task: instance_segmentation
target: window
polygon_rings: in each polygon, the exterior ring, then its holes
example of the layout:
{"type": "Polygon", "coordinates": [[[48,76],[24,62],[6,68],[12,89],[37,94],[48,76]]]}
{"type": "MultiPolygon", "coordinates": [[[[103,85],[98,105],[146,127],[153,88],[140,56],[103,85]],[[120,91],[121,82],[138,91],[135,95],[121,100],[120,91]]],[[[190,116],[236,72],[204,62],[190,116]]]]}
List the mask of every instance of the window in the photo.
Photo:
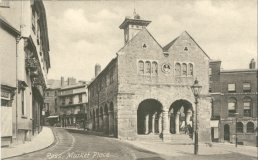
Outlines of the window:
{"type": "Polygon", "coordinates": [[[55,105],[57,105],[57,99],[55,99],[55,105]]]}
{"type": "Polygon", "coordinates": [[[144,65],[143,61],[139,61],[138,64],[139,74],[144,74],[144,65]]]}
{"type": "Polygon", "coordinates": [[[189,63],[188,67],[189,65],[188,69],[189,67],[189,70],[188,75],[191,76],[193,76],[193,64],[189,63]]]}
{"type": "Polygon", "coordinates": [[[82,94],[80,94],[79,97],[79,103],[83,102],[82,101],[82,94]]]}
{"type": "Polygon", "coordinates": [[[187,76],[187,66],[184,62],[182,65],[182,74],[183,76],[187,76]]]}
{"type": "Polygon", "coordinates": [[[113,77],[113,69],[111,69],[110,76],[110,84],[113,83],[114,78],[113,77]]]}
{"type": "Polygon", "coordinates": [[[250,122],[248,122],[247,125],[247,133],[254,133],[254,123],[250,122]]]}
{"type": "Polygon", "coordinates": [[[237,122],[236,125],[236,131],[239,133],[243,133],[243,123],[241,122],[237,122]]]}
{"type": "Polygon", "coordinates": [[[228,116],[232,117],[232,115],[233,117],[235,112],[236,114],[236,100],[234,98],[230,98],[228,102],[228,116]]]}
{"type": "Polygon", "coordinates": [[[188,47],[184,47],[184,51],[188,51],[188,47]]]}
{"type": "Polygon", "coordinates": [[[148,61],[146,61],[145,65],[146,63],[146,74],[149,75],[151,74],[151,63],[148,61]]]}
{"type": "Polygon", "coordinates": [[[243,83],[243,91],[246,92],[250,92],[251,90],[251,84],[247,82],[243,83]]]}
{"type": "Polygon", "coordinates": [[[57,96],[57,91],[55,91],[55,96],[57,96]]]}
{"type": "Polygon", "coordinates": [[[212,74],[212,68],[209,68],[209,76],[213,75],[212,74]]]}
{"type": "Polygon", "coordinates": [[[176,63],[175,68],[175,74],[176,76],[180,76],[181,74],[181,65],[178,63],[176,63]]]}
{"type": "Polygon", "coordinates": [[[73,97],[69,97],[69,104],[72,104],[73,102],[73,97]]]}
{"type": "Polygon", "coordinates": [[[158,66],[157,62],[152,62],[152,75],[158,75],[158,66]]]}
{"type": "Polygon", "coordinates": [[[249,98],[244,98],[243,102],[244,106],[244,116],[247,117],[251,117],[251,99],[249,98]]]}
{"type": "Polygon", "coordinates": [[[233,83],[229,84],[228,85],[228,92],[235,92],[236,91],[235,84],[233,83]]]}
{"type": "Polygon", "coordinates": [[[62,105],[65,105],[65,98],[63,98],[62,101],[62,105]]]}
{"type": "Polygon", "coordinates": [[[57,113],[57,108],[55,106],[55,113],[57,113]]]}
{"type": "Polygon", "coordinates": [[[1,0],[0,3],[0,9],[1,7],[4,8],[9,8],[10,7],[9,0],[1,0]]]}
{"type": "Polygon", "coordinates": [[[36,20],[36,14],[35,10],[32,10],[32,29],[35,34],[36,32],[36,22],[35,24],[36,20]]]}
{"type": "Polygon", "coordinates": [[[37,23],[37,43],[39,46],[40,42],[40,23],[39,25],[40,22],[38,18],[37,23]]]}

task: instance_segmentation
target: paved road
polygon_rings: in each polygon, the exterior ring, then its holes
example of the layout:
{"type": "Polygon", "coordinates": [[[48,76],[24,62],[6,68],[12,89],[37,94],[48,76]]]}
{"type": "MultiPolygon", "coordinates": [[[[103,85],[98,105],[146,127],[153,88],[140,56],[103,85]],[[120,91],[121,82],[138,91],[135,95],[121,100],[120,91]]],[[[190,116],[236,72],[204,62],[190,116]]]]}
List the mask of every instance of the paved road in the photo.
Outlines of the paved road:
{"type": "Polygon", "coordinates": [[[54,160],[63,159],[71,160],[69,159],[80,160],[82,159],[87,160],[100,160],[98,159],[105,160],[132,160],[137,159],[141,160],[148,159],[155,160],[159,160],[163,159],[157,154],[143,149],[137,148],[129,144],[116,140],[112,138],[103,137],[78,133],[72,133],[65,130],[61,128],[53,128],[54,133],[56,138],[56,143],[52,146],[46,149],[29,154],[17,157],[11,158],[9,159],[16,160],[41,160],[50,159],[54,160]]]}
{"type": "MultiPolygon", "coordinates": [[[[206,155],[201,155],[195,156],[191,153],[186,152],[182,152],[182,156],[166,156],[151,152],[147,150],[135,147],[127,143],[111,138],[97,136],[79,133],[72,133],[60,128],[53,128],[54,133],[56,138],[56,143],[52,146],[46,149],[29,154],[13,158],[10,159],[15,160],[33,160],[48,159],[57,160],[61,159],[74,160],[82,160],[80,159],[89,160],[161,160],[165,159],[170,160],[230,160],[257,160],[257,158],[237,153],[222,154],[206,155]]],[[[168,147],[163,149],[169,149],[168,147]]],[[[173,152],[173,150],[170,151],[173,152]]]]}

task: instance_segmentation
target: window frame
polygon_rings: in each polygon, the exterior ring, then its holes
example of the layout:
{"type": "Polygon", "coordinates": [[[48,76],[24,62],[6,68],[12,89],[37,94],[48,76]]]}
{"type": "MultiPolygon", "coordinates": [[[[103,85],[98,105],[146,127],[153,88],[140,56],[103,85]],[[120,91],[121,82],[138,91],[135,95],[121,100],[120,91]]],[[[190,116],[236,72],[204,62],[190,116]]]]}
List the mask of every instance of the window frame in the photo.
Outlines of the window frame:
{"type": "Polygon", "coordinates": [[[243,82],[242,85],[243,92],[251,92],[251,83],[249,82],[243,82]],[[245,88],[244,86],[245,84],[249,84],[249,88],[245,88]]]}
{"type": "Polygon", "coordinates": [[[236,92],[236,83],[228,83],[227,86],[227,90],[229,93],[236,92]],[[234,85],[234,90],[230,90],[230,85],[234,85]]]}

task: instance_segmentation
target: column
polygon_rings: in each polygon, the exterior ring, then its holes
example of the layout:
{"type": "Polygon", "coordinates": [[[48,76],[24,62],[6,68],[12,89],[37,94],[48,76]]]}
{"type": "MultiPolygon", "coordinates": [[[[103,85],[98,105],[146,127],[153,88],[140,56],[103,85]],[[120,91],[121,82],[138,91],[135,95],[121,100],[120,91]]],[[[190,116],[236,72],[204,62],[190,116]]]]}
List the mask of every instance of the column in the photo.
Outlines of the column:
{"type": "Polygon", "coordinates": [[[191,112],[190,108],[186,113],[186,125],[190,124],[191,126],[190,122],[191,112]]]}
{"type": "Polygon", "coordinates": [[[159,114],[158,125],[158,132],[161,133],[162,131],[162,113],[159,114]]]}
{"type": "Polygon", "coordinates": [[[107,115],[105,112],[103,115],[103,131],[106,135],[107,131],[108,125],[107,127],[108,123],[107,119],[107,115]]]}
{"type": "Polygon", "coordinates": [[[180,119],[179,121],[180,116],[180,112],[178,112],[176,113],[175,122],[175,130],[176,134],[179,134],[180,132],[179,127],[180,129],[180,122],[179,124],[180,119]]]}
{"type": "Polygon", "coordinates": [[[114,113],[111,111],[109,111],[109,117],[108,115],[109,119],[109,135],[114,135],[114,113]]]}
{"type": "Polygon", "coordinates": [[[148,134],[149,132],[149,115],[148,113],[145,117],[145,134],[148,134]]]}
{"type": "Polygon", "coordinates": [[[162,126],[163,128],[163,132],[162,130],[163,134],[168,134],[169,133],[169,129],[168,116],[168,111],[164,111],[163,109],[162,113],[162,117],[163,121],[161,122],[163,122],[162,126]]]}
{"type": "Polygon", "coordinates": [[[103,115],[101,113],[99,116],[99,131],[103,131],[103,115]]]}
{"type": "Polygon", "coordinates": [[[152,133],[155,134],[155,118],[157,114],[156,111],[152,116],[152,133]]]}

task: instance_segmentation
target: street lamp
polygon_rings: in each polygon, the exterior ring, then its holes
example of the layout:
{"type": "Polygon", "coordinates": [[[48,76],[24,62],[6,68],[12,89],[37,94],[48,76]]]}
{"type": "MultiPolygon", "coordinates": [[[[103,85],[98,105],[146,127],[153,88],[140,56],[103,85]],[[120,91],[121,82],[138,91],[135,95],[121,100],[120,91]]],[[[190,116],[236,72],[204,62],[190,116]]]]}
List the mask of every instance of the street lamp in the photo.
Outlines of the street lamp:
{"type": "Polygon", "coordinates": [[[238,144],[237,131],[237,118],[239,114],[240,113],[235,112],[237,113],[234,113],[234,114],[236,118],[236,122],[235,126],[236,130],[235,129],[236,134],[235,141],[235,146],[236,148],[238,144]]]}
{"type": "Polygon", "coordinates": [[[195,124],[194,139],[194,154],[197,155],[198,155],[198,126],[197,122],[198,118],[198,100],[199,96],[202,86],[201,87],[198,83],[197,77],[196,80],[194,82],[193,86],[191,86],[191,89],[195,98],[195,108],[196,106],[195,113],[196,111],[195,116],[195,124]]]}

